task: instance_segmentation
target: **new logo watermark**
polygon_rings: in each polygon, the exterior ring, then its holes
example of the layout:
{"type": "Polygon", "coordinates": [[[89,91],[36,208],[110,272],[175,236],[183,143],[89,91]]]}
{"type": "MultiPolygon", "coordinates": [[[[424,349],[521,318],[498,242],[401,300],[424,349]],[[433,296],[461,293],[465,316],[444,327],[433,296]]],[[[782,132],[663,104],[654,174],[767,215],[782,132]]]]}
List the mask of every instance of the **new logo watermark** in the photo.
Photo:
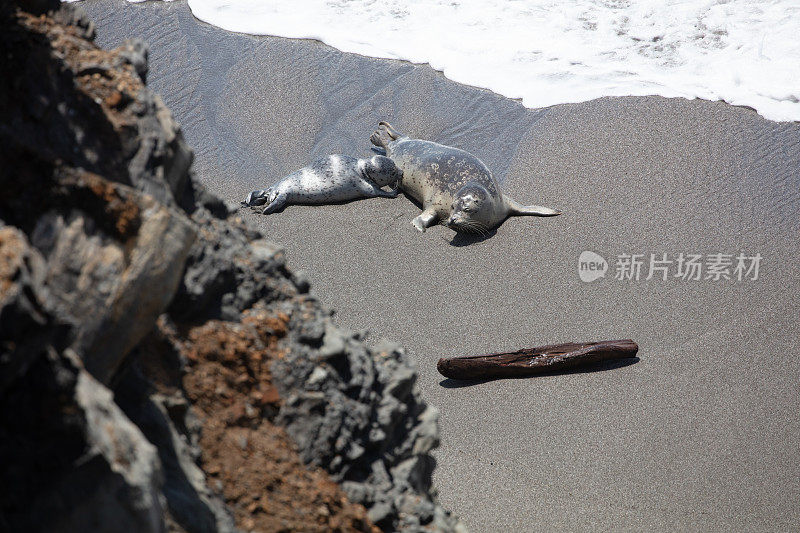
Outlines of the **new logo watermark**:
{"type": "MultiPolygon", "coordinates": [[[[622,253],[614,256],[613,269],[613,279],[621,281],[644,281],[657,280],[666,281],[670,279],[685,281],[753,281],[758,280],[763,257],[760,253],[751,254],[743,253],[714,253],[704,254],[680,252],[676,254],[658,253],[622,253]]],[[[604,257],[592,251],[583,251],[578,258],[578,275],[583,282],[592,282],[605,276],[610,267],[604,257]]]]}
{"type": "Polygon", "coordinates": [[[603,257],[596,253],[591,251],[583,251],[580,255],[578,261],[578,271],[580,279],[584,282],[591,282],[603,277],[608,269],[608,263],[603,257]]]}

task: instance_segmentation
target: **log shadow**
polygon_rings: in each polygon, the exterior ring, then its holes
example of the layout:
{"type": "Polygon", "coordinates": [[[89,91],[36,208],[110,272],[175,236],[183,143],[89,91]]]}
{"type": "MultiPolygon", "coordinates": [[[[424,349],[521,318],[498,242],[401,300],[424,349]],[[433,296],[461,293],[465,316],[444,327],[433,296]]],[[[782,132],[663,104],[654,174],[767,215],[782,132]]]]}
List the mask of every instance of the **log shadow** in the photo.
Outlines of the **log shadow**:
{"type": "Polygon", "coordinates": [[[452,389],[469,387],[478,385],[493,381],[504,380],[533,379],[543,377],[600,372],[617,369],[635,364],[640,361],[640,357],[636,356],[631,358],[603,361],[589,364],[577,368],[566,370],[549,372],[528,376],[465,380],[446,378],[440,381],[439,385],[443,387],[452,389]]]}

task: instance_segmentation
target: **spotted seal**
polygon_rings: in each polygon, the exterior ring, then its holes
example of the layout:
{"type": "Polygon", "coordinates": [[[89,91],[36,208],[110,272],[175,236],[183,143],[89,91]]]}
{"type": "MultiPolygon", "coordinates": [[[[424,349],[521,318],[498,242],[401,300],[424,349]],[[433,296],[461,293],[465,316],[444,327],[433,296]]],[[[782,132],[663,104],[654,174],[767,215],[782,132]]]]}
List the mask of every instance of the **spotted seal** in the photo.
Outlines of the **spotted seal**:
{"type": "Polygon", "coordinates": [[[340,155],[329,155],[283,178],[267,189],[252,191],[241,204],[245,206],[258,206],[265,205],[262,214],[275,213],[287,205],[317,205],[343,202],[361,198],[380,197],[393,198],[397,196],[400,173],[391,159],[383,156],[374,156],[368,159],[361,159],[340,155]],[[380,188],[387,185],[393,185],[392,191],[385,191],[380,188]]]}
{"type": "Polygon", "coordinates": [[[422,204],[423,212],[413,220],[412,224],[421,232],[436,224],[442,224],[458,232],[486,234],[512,216],[555,216],[562,213],[558,210],[534,205],[523,206],[501,192],[491,172],[479,158],[465,151],[433,142],[411,138],[398,132],[386,122],[380,122],[378,130],[372,134],[370,140],[374,145],[384,148],[387,156],[391,158],[402,172],[400,188],[422,204]]]}

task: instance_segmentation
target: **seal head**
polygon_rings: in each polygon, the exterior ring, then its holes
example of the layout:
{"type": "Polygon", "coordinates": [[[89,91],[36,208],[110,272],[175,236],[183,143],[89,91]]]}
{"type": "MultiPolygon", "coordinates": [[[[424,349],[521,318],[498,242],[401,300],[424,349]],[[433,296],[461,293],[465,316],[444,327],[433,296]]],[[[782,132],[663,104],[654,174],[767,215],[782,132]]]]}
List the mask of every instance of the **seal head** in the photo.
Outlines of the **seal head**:
{"type": "Polygon", "coordinates": [[[486,188],[479,184],[470,183],[459,189],[455,195],[450,211],[450,217],[445,221],[445,225],[455,231],[485,235],[491,230],[497,217],[495,204],[486,188]]]}
{"type": "Polygon", "coordinates": [[[359,161],[361,169],[367,179],[371,180],[380,187],[389,186],[396,188],[402,178],[402,172],[397,167],[391,159],[385,156],[377,155],[367,159],[359,161]]]}

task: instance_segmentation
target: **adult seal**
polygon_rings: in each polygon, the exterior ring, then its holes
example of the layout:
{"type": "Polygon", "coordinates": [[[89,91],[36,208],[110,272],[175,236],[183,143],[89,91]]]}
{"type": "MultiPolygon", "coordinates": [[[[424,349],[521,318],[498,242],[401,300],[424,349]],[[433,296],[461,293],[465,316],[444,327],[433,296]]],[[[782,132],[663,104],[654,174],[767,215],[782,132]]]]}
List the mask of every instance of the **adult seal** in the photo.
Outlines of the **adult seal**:
{"type": "Polygon", "coordinates": [[[344,202],[361,198],[380,197],[393,198],[397,196],[400,173],[391,159],[383,156],[374,156],[369,159],[361,159],[340,155],[329,155],[283,178],[267,189],[252,191],[241,204],[245,206],[264,206],[262,214],[270,214],[279,211],[287,205],[318,205],[344,202]],[[385,191],[380,188],[392,184],[393,190],[385,191]]]}
{"type": "Polygon", "coordinates": [[[436,224],[442,224],[458,232],[476,233],[485,235],[512,216],[555,216],[561,214],[559,210],[533,205],[523,206],[501,192],[498,184],[485,164],[475,156],[465,151],[433,142],[411,138],[398,132],[386,122],[380,122],[378,130],[372,134],[370,140],[374,145],[384,148],[387,156],[391,158],[403,173],[399,188],[422,204],[422,213],[412,220],[412,224],[421,232],[436,224]]]}

